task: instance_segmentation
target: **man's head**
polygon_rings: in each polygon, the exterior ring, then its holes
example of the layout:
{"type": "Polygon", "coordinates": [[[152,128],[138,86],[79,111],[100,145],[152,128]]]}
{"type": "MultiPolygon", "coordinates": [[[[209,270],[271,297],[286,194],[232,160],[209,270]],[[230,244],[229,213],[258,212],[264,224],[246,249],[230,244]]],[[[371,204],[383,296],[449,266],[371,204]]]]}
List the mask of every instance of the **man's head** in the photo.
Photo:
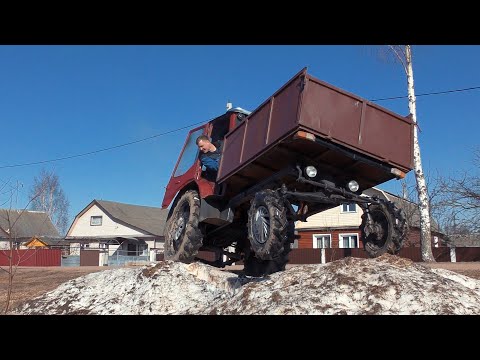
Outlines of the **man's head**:
{"type": "Polygon", "coordinates": [[[203,153],[207,153],[211,151],[214,151],[214,147],[209,138],[205,135],[201,135],[196,139],[196,143],[199,148],[199,150],[203,152],[203,153]]]}

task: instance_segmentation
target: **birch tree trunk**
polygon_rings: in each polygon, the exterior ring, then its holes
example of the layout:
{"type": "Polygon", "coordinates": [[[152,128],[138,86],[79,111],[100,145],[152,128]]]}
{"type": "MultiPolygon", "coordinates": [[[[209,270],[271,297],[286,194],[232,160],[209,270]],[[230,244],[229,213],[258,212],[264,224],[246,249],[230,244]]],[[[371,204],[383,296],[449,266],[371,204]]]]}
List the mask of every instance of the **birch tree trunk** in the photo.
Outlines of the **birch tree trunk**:
{"type": "Polygon", "coordinates": [[[421,241],[421,250],[422,260],[426,262],[435,262],[432,251],[431,242],[431,228],[429,202],[427,188],[422,166],[418,136],[418,130],[416,112],[416,101],[414,89],[414,85],[411,46],[406,44],[405,49],[406,67],[409,104],[409,109],[414,125],[414,145],[413,152],[415,176],[419,201],[421,241]]]}

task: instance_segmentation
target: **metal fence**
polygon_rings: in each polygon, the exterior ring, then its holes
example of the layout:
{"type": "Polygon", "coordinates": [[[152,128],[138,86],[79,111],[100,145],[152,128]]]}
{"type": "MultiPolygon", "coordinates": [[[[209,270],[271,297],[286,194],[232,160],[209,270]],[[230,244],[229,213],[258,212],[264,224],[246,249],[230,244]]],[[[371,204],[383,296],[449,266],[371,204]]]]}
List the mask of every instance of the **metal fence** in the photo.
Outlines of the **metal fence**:
{"type": "Polygon", "coordinates": [[[139,251],[139,252],[124,250],[116,250],[113,254],[109,255],[107,262],[108,266],[119,266],[138,265],[144,263],[148,263],[150,260],[150,256],[148,251],[139,251]]]}
{"type": "Polygon", "coordinates": [[[157,260],[159,250],[156,249],[152,250],[156,253],[151,254],[151,250],[134,251],[130,250],[99,248],[89,248],[71,247],[66,250],[62,251],[61,266],[69,267],[82,266],[118,266],[141,265],[157,260]]]}
{"type": "MultiPolygon", "coordinates": [[[[12,264],[20,266],[60,266],[61,262],[61,249],[42,249],[14,249],[12,253],[12,264]]],[[[8,266],[9,264],[10,250],[0,250],[0,266],[8,266]]]]}

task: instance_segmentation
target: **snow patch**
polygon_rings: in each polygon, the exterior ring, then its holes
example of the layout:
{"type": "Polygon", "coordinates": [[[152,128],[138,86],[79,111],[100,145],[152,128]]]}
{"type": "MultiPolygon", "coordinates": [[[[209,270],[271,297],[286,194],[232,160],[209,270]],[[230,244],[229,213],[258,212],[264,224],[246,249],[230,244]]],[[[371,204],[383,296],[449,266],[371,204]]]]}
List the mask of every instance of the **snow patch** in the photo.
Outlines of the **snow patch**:
{"type": "Polygon", "coordinates": [[[54,290],[24,304],[16,310],[16,314],[283,314],[433,314],[480,314],[480,281],[442,269],[432,269],[395,256],[385,255],[374,259],[347,258],[327,264],[303,265],[262,278],[243,277],[200,263],[186,264],[168,261],[140,268],[128,268],[108,270],[83,276],[65,283],[54,290]]]}

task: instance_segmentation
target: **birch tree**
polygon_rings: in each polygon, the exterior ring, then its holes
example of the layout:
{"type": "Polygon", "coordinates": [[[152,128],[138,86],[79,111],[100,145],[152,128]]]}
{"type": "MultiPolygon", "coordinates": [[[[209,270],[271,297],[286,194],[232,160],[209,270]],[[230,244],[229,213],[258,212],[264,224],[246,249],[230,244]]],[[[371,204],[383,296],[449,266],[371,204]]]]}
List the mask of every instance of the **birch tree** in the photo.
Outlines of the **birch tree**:
{"type": "Polygon", "coordinates": [[[42,169],[39,176],[34,178],[34,183],[30,191],[30,200],[31,198],[30,210],[44,211],[49,215],[50,219],[61,235],[65,235],[67,230],[68,222],[69,202],[60,185],[59,178],[53,171],[49,171],[42,169]]]}
{"type": "Polygon", "coordinates": [[[416,113],[416,100],[414,88],[414,83],[411,45],[402,46],[398,45],[387,45],[402,65],[406,74],[407,79],[409,110],[414,125],[413,134],[413,141],[414,139],[413,149],[414,171],[419,202],[420,218],[420,236],[422,260],[426,262],[435,262],[432,251],[431,242],[431,228],[429,202],[427,186],[422,166],[418,133],[419,132],[416,113]]]}

